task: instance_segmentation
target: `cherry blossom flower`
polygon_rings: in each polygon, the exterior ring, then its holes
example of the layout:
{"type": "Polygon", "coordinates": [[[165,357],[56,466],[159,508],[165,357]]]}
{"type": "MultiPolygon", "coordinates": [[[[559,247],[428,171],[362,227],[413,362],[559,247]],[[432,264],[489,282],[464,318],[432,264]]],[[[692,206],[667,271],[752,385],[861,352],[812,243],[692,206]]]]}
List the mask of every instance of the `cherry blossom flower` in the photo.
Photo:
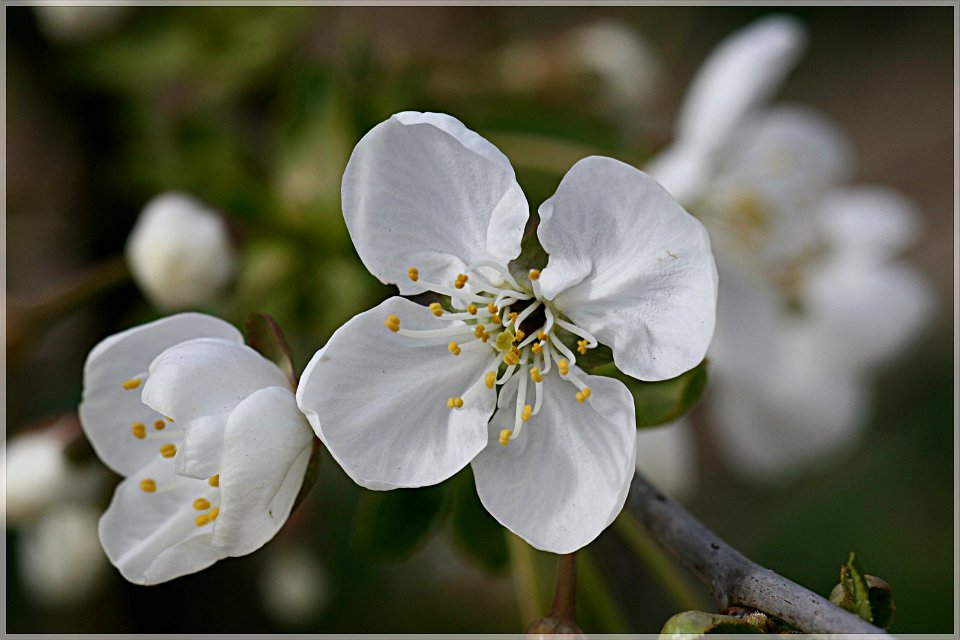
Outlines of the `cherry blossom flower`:
{"type": "Polygon", "coordinates": [[[397,285],[401,295],[439,294],[428,307],[396,296],[346,322],[307,365],[297,395],[299,405],[334,458],[357,483],[374,490],[439,483],[471,463],[481,501],[498,521],[538,548],[565,554],[591,542],[621,511],[634,469],[636,429],[633,400],[627,388],[615,379],[588,374],[576,365],[579,358],[602,343],[611,348],[615,364],[625,373],[643,380],[669,379],[699,364],[713,332],[717,280],[709,242],[703,227],[644,173],[610,158],[589,157],[573,165],[552,197],[540,206],[537,235],[550,260],[539,269],[509,268],[519,255],[529,208],[509,162],[497,148],[454,118],[441,114],[404,112],[376,126],[358,143],[344,174],[342,202],[347,226],[362,261],[380,281],[397,285]]]}
{"type": "Polygon", "coordinates": [[[693,80],[678,122],[674,142],[649,162],[648,169],[709,229],[720,272],[717,329],[710,351],[713,385],[712,406],[721,450],[735,472],[746,478],[767,481],[787,478],[853,441],[862,432],[869,404],[869,370],[901,349],[925,325],[933,303],[929,286],[913,268],[895,258],[917,237],[917,213],[901,194],[880,186],[847,186],[853,171],[853,151],[840,128],[818,112],[802,106],[765,104],[802,53],[806,36],[799,22],[784,16],[769,16],[735,33],[717,47],[693,80]]]}
{"type": "Polygon", "coordinates": [[[229,324],[207,315],[184,313],[139,326],[105,339],[92,350],[85,365],[83,399],[79,411],[84,430],[102,462],[124,477],[99,525],[100,538],[109,559],[129,581],[153,585],[202,569],[225,557],[249,554],[270,540],[287,518],[302,482],[311,453],[312,434],[306,421],[297,408],[289,379],[278,367],[244,344],[241,334],[229,324]]]}
{"type": "Polygon", "coordinates": [[[218,213],[193,197],[180,192],[168,192],[157,196],[147,203],[130,234],[126,248],[127,261],[133,277],[146,296],[159,308],[168,311],[189,309],[211,303],[232,282],[237,268],[236,252],[223,217],[218,213]]]}

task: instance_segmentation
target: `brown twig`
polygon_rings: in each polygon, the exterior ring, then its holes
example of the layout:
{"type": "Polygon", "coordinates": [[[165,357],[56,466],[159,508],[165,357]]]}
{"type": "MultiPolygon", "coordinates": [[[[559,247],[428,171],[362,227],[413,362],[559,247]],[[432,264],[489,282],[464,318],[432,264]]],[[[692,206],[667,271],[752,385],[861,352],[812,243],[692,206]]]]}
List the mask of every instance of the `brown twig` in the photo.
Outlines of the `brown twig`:
{"type": "Polygon", "coordinates": [[[634,478],[626,508],[645,525],[657,542],[675,557],[711,590],[719,609],[737,605],[755,609],[780,619],[807,633],[834,633],[881,634],[892,640],[883,630],[836,606],[826,599],[748,559],[709,530],[682,507],[661,493],[638,472],[634,478]]]}

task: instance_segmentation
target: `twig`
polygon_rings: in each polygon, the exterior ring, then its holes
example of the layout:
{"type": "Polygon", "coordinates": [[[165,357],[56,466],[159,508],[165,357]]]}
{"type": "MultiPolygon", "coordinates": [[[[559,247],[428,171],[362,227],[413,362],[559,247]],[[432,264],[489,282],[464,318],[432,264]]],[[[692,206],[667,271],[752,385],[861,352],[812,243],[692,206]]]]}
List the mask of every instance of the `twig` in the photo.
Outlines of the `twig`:
{"type": "Polygon", "coordinates": [[[720,609],[738,605],[752,608],[776,617],[808,633],[862,633],[881,634],[892,640],[883,630],[836,606],[824,598],[793,582],[753,562],[724,542],[678,504],[662,494],[639,473],[634,478],[626,508],[645,525],[659,544],[678,559],[710,589],[720,609]]]}

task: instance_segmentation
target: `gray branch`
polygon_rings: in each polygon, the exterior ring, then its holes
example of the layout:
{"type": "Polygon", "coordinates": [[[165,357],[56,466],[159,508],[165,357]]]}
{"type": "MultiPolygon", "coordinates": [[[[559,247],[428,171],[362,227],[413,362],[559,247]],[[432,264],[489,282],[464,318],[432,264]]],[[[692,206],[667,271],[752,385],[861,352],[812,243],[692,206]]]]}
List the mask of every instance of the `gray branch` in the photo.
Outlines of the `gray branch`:
{"type": "Polygon", "coordinates": [[[661,493],[638,472],[634,478],[626,507],[644,524],[658,543],[674,556],[710,589],[720,609],[735,605],[752,608],[776,617],[808,633],[882,634],[892,640],[884,631],[805,588],[751,561],[714,534],[682,507],[661,493]]]}

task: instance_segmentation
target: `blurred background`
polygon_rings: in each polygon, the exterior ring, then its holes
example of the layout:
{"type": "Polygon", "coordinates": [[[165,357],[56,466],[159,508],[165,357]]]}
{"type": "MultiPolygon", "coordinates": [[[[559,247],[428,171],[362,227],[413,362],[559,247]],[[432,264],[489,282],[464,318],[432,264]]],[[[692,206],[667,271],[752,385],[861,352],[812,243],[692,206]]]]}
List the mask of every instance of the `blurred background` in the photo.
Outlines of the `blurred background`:
{"type": "MultiPolygon", "coordinates": [[[[6,250],[7,631],[19,633],[520,632],[539,601],[545,614],[555,566],[547,556],[517,550],[476,503],[469,476],[462,474],[439,488],[375,495],[356,487],[326,455],[315,488],[276,539],[251,556],[226,560],[201,573],[148,589],[128,584],[102,558],[94,528],[116,481],[84,446],[74,417],[86,354],[100,339],[180,306],[199,308],[241,325],[252,310],[270,312],[284,328],[300,368],[341,323],[391,294],[358,261],[339,212],[340,176],[355,142],[372,126],[402,109],[451,113],[505,151],[533,208],[552,194],[566,169],[586,154],[609,155],[639,167],[669,142],[686,87],[712,48],[730,33],[773,11],[767,7],[297,7],[6,7],[6,250]],[[154,196],[171,190],[188,193],[223,214],[238,263],[221,294],[185,302],[161,300],[131,280],[122,255],[139,213],[154,196]],[[532,589],[515,570],[526,561],[536,571],[532,589]],[[16,473],[10,443],[19,436],[16,473]]],[[[711,420],[712,384],[691,418],[694,449],[675,465],[693,478],[677,494],[702,521],[748,557],[826,596],[852,549],[866,571],[890,582],[897,605],[895,633],[949,633],[954,621],[955,434],[953,425],[954,77],[953,8],[945,7],[779,7],[809,29],[808,49],[773,100],[810,105],[830,117],[847,136],[856,159],[852,182],[887,185],[907,196],[919,209],[920,235],[899,259],[913,265],[932,291],[932,312],[905,347],[868,372],[869,407],[860,436],[786,479],[751,481],[721,460],[711,420]]],[[[662,562],[639,553],[612,527],[581,555],[579,619],[586,632],[655,632],[682,607],[649,567],[662,562]]],[[[694,586],[684,604],[706,596],[694,586]]]]}

